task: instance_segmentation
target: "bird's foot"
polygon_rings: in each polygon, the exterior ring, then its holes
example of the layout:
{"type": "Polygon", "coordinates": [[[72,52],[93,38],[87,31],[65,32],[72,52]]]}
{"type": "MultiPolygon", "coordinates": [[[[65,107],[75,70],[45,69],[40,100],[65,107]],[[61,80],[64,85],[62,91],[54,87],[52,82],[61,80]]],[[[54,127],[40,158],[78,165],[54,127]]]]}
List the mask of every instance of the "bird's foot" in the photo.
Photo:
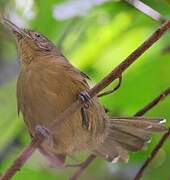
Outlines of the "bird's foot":
{"type": "Polygon", "coordinates": [[[89,125],[89,118],[88,113],[86,109],[87,108],[82,107],[81,109],[82,123],[82,127],[88,129],[89,125]]]}
{"type": "Polygon", "coordinates": [[[88,109],[91,104],[92,106],[92,101],[90,95],[86,92],[81,92],[79,95],[79,97],[81,100],[82,101],[86,104],[83,105],[85,106],[81,108],[82,122],[82,126],[87,129],[90,130],[91,130],[91,125],[90,120],[89,118],[87,109],[88,109]]]}
{"type": "Polygon", "coordinates": [[[85,92],[80,92],[79,96],[80,100],[84,102],[85,103],[84,107],[86,108],[90,108],[89,107],[92,103],[92,101],[90,95],[89,96],[88,92],[84,91],[85,92]]]}
{"type": "Polygon", "coordinates": [[[36,127],[35,128],[37,133],[39,133],[46,138],[49,138],[50,134],[49,130],[45,127],[44,127],[41,125],[36,125],[36,127]]]}

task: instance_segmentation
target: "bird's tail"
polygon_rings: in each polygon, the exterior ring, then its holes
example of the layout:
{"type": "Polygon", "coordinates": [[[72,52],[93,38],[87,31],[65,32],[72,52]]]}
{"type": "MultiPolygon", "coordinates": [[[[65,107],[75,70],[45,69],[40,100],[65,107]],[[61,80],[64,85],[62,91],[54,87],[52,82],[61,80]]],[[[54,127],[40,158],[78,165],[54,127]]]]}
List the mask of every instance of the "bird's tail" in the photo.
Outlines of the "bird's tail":
{"type": "Polygon", "coordinates": [[[128,151],[132,151],[133,152],[141,150],[145,145],[146,143],[150,141],[150,137],[151,133],[166,131],[168,130],[164,127],[165,120],[163,119],[153,119],[141,117],[136,117],[132,118],[111,118],[107,125],[108,127],[108,132],[107,136],[105,140],[99,147],[95,152],[96,153],[109,161],[113,162],[122,161],[127,162],[128,160],[128,151]]]}

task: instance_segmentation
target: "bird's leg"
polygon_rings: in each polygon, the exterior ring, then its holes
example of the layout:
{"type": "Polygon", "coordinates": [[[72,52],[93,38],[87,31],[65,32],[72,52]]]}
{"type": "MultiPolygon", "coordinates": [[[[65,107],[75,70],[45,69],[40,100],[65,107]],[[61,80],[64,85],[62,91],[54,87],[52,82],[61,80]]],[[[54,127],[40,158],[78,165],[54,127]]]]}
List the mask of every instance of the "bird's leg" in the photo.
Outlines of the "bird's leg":
{"type": "Polygon", "coordinates": [[[82,126],[87,129],[90,130],[91,128],[91,123],[90,123],[87,110],[92,103],[92,101],[90,95],[86,92],[81,92],[79,95],[79,99],[80,97],[81,101],[85,102],[85,103],[84,107],[81,108],[82,122],[82,126]]]}
{"type": "Polygon", "coordinates": [[[48,129],[47,128],[42,126],[43,125],[36,125],[35,130],[36,128],[36,132],[40,133],[42,135],[46,138],[49,138],[50,133],[48,129]]]}
{"type": "Polygon", "coordinates": [[[80,92],[79,96],[80,100],[82,100],[85,104],[86,108],[88,108],[91,103],[92,105],[92,101],[90,95],[89,96],[88,92],[84,91],[85,92],[80,92]]]}
{"type": "Polygon", "coordinates": [[[81,109],[82,123],[83,128],[89,129],[88,128],[89,122],[89,118],[87,113],[86,108],[82,107],[81,109]]]}

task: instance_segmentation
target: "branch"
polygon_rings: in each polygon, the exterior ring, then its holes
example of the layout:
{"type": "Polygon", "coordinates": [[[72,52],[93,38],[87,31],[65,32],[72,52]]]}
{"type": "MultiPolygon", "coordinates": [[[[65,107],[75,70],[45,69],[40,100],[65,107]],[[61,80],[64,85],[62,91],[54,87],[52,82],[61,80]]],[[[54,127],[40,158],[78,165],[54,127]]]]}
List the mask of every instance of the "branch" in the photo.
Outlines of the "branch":
{"type": "Polygon", "coordinates": [[[77,170],[76,173],[68,180],[76,180],[81,174],[88,166],[92,161],[96,159],[97,156],[92,154],[84,161],[86,162],[83,162],[79,169],[78,168],[78,172],[77,170]]]}
{"type": "MultiPolygon", "coordinates": [[[[156,156],[163,145],[170,135],[170,127],[169,130],[163,135],[161,139],[152,151],[150,155],[145,161],[142,166],[139,170],[134,178],[134,180],[138,180],[142,177],[144,172],[149,165],[156,156]]],[[[167,97],[170,93],[170,88],[167,89],[163,92],[150,103],[147,105],[141,110],[136,113],[135,116],[140,116],[142,115],[152,108],[167,97]]]]}
{"type": "Polygon", "coordinates": [[[168,88],[164,91],[157,97],[151,102],[145,106],[145,107],[136,113],[135,116],[141,116],[149,110],[156,105],[170,94],[170,88],[168,88]]]}
{"type": "Polygon", "coordinates": [[[161,23],[166,21],[166,20],[160,13],[144,3],[142,1],[138,0],[124,0],[127,2],[143,13],[153,19],[161,23]]]}
{"type": "Polygon", "coordinates": [[[9,168],[6,172],[5,174],[0,177],[1,180],[8,180],[12,178],[10,177],[13,177],[17,171],[21,170],[20,169],[25,163],[33,153],[39,145],[40,144],[42,143],[43,139],[43,138],[41,134],[37,134],[36,139],[33,139],[31,143],[26,147],[18,157],[9,168]]]}
{"type": "Polygon", "coordinates": [[[169,138],[170,134],[170,127],[169,130],[164,134],[159,142],[155,147],[148,158],[146,160],[138,172],[134,178],[134,180],[138,180],[142,177],[144,172],[153,159],[155,158],[161,148],[164,144],[167,139],[169,138]]]}
{"type": "Polygon", "coordinates": [[[138,56],[139,57],[147,50],[158,40],[159,40],[164,33],[170,28],[170,21],[168,20],[155,31],[149,38],[145,41],[135,50],[121,63],[107,76],[100,82],[93,87],[89,92],[89,93],[91,96],[95,96],[96,95],[113,81],[121,76],[124,71],[133,63],[137,60],[138,56]]]}
{"type": "MultiPolygon", "coordinates": [[[[102,80],[91,89],[88,92],[91,97],[95,96],[108,85],[113,81],[122,75],[122,74],[130,65],[136,61],[139,56],[140,56],[154,44],[157,40],[161,38],[161,37],[170,27],[170,21],[168,20],[155,31],[150,37],[135,50],[121,63],[111,72],[102,80]]],[[[1,180],[5,180],[7,179],[3,177],[8,177],[8,179],[12,177],[17,171],[17,170],[21,168],[26,161],[32,154],[37,146],[37,149],[42,142],[43,142],[44,138],[45,137],[39,134],[40,135],[36,135],[33,139],[34,144],[31,144],[27,146],[27,147],[20,156],[16,159],[12,165],[5,173],[1,178],[1,180]],[[15,162],[21,162],[19,161],[23,162],[18,164],[15,162]],[[21,161],[23,157],[24,161],[21,161]],[[29,153],[25,153],[28,152],[29,150],[29,153]]],[[[69,107],[62,113],[57,117],[57,121],[54,121],[51,125],[49,129],[50,131],[48,132],[51,132],[62,123],[63,123],[67,120],[69,116],[79,110],[84,104],[81,100],[77,100],[69,107]]]]}

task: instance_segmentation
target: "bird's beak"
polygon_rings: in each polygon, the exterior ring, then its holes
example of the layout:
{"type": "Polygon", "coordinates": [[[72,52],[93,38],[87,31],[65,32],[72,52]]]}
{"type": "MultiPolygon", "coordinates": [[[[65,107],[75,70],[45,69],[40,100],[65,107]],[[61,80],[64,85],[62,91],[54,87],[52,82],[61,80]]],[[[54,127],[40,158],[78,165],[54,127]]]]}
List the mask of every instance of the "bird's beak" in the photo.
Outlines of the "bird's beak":
{"type": "Polygon", "coordinates": [[[7,26],[13,33],[16,37],[17,39],[21,39],[22,37],[26,36],[26,32],[23,32],[25,31],[21,28],[20,28],[17,26],[12,22],[6,18],[3,17],[2,20],[3,24],[7,26]]]}

